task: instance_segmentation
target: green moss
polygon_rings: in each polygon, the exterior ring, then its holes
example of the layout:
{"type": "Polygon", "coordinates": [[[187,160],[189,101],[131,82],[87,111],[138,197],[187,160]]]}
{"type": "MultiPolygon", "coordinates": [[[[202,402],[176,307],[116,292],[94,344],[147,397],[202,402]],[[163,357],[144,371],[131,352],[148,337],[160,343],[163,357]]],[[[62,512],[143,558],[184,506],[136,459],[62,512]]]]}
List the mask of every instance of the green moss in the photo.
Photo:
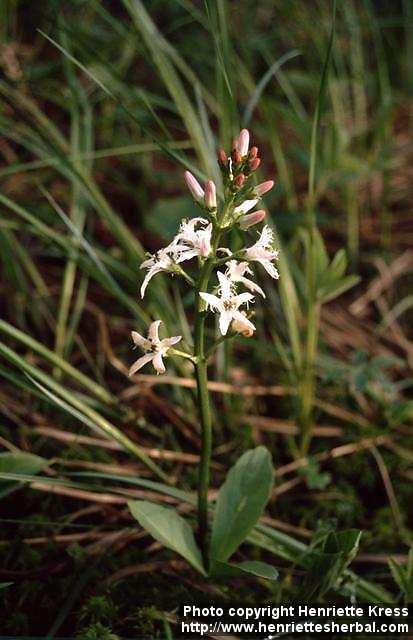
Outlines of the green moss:
{"type": "Polygon", "coordinates": [[[75,636],[77,640],[120,640],[119,636],[113,633],[112,633],[111,629],[105,626],[100,623],[95,623],[81,631],[78,635],[75,636]]]}

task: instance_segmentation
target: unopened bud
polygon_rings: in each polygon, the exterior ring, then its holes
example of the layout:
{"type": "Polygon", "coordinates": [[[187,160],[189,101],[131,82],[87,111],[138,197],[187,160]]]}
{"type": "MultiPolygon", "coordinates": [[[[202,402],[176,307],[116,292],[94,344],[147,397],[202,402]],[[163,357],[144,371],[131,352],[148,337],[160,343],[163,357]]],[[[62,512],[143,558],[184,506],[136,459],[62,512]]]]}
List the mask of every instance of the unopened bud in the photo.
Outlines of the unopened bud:
{"type": "Polygon", "coordinates": [[[254,198],[254,199],[245,200],[239,205],[234,208],[234,212],[236,215],[240,215],[245,214],[249,211],[255,207],[258,202],[258,198],[254,198]]]}
{"type": "Polygon", "coordinates": [[[261,196],[263,195],[273,188],[275,182],[271,180],[261,183],[254,188],[254,192],[257,196],[261,196]]]}
{"type": "Polygon", "coordinates": [[[258,148],[255,146],[253,146],[250,150],[248,155],[250,159],[253,159],[257,157],[258,155],[258,148]]]}
{"type": "Polygon", "coordinates": [[[194,199],[199,202],[204,198],[204,191],[199,183],[193,175],[187,170],[184,175],[185,180],[188,187],[194,199]]]}
{"type": "Polygon", "coordinates": [[[248,338],[253,336],[254,331],[255,327],[253,323],[247,319],[245,312],[240,312],[238,317],[231,322],[231,329],[236,332],[242,334],[243,336],[248,338]]]}
{"type": "Polygon", "coordinates": [[[242,129],[239,135],[238,142],[238,150],[241,156],[241,157],[245,157],[248,153],[248,152],[250,137],[249,131],[246,129],[242,129]]]}
{"type": "Polygon", "coordinates": [[[243,216],[240,220],[240,227],[244,230],[250,227],[263,221],[267,213],[263,210],[258,210],[243,216]]]}
{"type": "Polygon", "coordinates": [[[259,167],[261,163],[261,159],[258,157],[255,158],[249,161],[249,166],[251,171],[255,171],[259,167]]]}
{"type": "Polygon", "coordinates": [[[216,188],[214,183],[212,180],[208,180],[205,185],[205,194],[204,201],[207,208],[212,210],[217,208],[216,192],[216,188]]]}
{"type": "Polygon", "coordinates": [[[234,163],[236,164],[240,163],[242,158],[240,152],[236,149],[235,148],[232,152],[232,158],[234,163]]]}
{"type": "Polygon", "coordinates": [[[234,182],[234,186],[236,186],[238,188],[242,187],[245,181],[245,175],[242,173],[235,177],[234,182]]]}
{"type": "Polygon", "coordinates": [[[226,167],[228,162],[228,159],[226,153],[223,149],[220,149],[218,152],[218,161],[221,166],[226,167]]]}

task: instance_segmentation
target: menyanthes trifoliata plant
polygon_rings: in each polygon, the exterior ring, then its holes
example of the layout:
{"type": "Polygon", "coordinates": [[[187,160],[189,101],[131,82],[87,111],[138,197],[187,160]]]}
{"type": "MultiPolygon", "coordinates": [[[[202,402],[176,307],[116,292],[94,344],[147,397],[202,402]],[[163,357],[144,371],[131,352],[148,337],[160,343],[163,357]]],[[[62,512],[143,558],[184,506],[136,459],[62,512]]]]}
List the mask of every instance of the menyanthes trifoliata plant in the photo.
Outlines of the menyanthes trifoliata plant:
{"type": "Polygon", "coordinates": [[[160,272],[183,278],[194,291],[194,346],[192,352],[174,349],[182,336],[159,338],[160,320],[156,320],[149,326],[147,339],[134,330],[131,335],[135,345],[145,353],[130,368],[130,376],[150,362],[158,375],[165,373],[164,357],[181,357],[189,359],[194,365],[197,384],[197,395],[202,433],[202,447],[199,471],[197,514],[199,550],[190,525],[176,512],[149,502],[136,501],[129,503],[133,515],[155,538],[182,555],[200,572],[208,576],[235,575],[245,572],[273,579],[277,576],[274,569],[261,562],[229,564],[228,559],[248,535],[260,516],[270,495],[273,479],[271,456],[264,447],[259,447],[244,454],[229,473],[219,493],[214,507],[208,503],[212,438],[212,422],[207,384],[207,361],[221,342],[239,335],[250,338],[256,329],[252,319],[252,306],[257,295],[265,298],[264,290],[254,281],[254,266],[261,266],[273,280],[279,277],[275,264],[278,255],[272,229],[266,224],[254,234],[255,228],[265,220],[265,211],[258,208],[261,198],[275,185],[272,180],[254,185],[254,173],[262,163],[256,146],[250,147],[250,133],[244,128],[235,140],[229,157],[222,149],[217,154],[223,181],[222,199],[218,198],[216,185],[209,179],[203,187],[189,171],[185,172],[185,182],[201,214],[189,220],[183,219],[176,235],[168,245],[147,258],[141,265],[146,272],[140,291],[142,299],[152,279],[160,272]],[[218,320],[220,338],[208,344],[204,325],[216,316],[218,320]],[[244,246],[234,252],[225,244],[234,228],[243,239],[244,246]],[[198,270],[189,273],[186,268],[188,261],[196,262],[198,270]],[[208,529],[209,513],[214,512],[211,534],[208,529]]]}

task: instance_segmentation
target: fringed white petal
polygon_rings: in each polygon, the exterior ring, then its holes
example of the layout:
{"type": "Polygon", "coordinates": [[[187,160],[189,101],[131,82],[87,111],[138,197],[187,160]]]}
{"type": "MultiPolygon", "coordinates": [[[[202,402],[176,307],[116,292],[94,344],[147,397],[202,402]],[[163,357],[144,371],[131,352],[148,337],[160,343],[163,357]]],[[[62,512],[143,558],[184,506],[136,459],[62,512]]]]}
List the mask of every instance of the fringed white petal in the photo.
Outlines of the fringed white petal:
{"type": "Polygon", "coordinates": [[[165,353],[168,349],[182,340],[182,336],[174,336],[172,337],[166,338],[160,341],[160,349],[165,353]]]}
{"type": "Polygon", "coordinates": [[[220,299],[216,296],[215,295],[204,292],[200,292],[199,294],[201,298],[205,301],[210,308],[220,311],[222,307],[222,303],[220,299]]]}
{"type": "Polygon", "coordinates": [[[231,312],[223,310],[220,314],[219,321],[219,325],[221,334],[224,336],[226,335],[233,316],[231,312]]]}
{"type": "Polygon", "coordinates": [[[157,344],[160,342],[159,337],[159,328],[162,323],[162,320],[156,320],[150,324],[148,331],[148,337],[151,342],[157,344]]]}
{"type": "Polygon", "coordinates": [[[151,344],[149,340],[143,337],[142,335],[135,331],[131,332],[132,339],[135,345],[136,346],[140,347],[145,350],[146,349],[150,348],[151,344]]]}
{"type": "Polygon", "coordinates": [[[166,370],[163,361],[163,355],[160,351],[154,355],[152,363],[158,375],[161,374],[165,373],[166,370]]]}
{"type": "Polygon", "coordinates": [[[153,354],[145,354],[136,361],[135,362],[130,368],[129,372],[129,376],[133,375],[138,371],[146,364],[152,360],[153,356],[153,354]]]}

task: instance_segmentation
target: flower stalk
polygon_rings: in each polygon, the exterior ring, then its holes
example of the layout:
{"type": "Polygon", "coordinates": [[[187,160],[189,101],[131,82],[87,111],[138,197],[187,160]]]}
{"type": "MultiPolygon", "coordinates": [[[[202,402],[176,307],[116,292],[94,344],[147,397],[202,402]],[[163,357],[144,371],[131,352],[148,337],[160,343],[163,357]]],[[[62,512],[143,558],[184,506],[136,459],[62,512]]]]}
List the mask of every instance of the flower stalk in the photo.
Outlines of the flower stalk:
{"type": "Polygon", "coordinates": [[[151,362],[158,374],[165,372],[163,357],[180,357],[191,360],[195,368],[197,395],[202,441],[198,480],[198,534],[205,570],[209,571],[208,498],[213,432],[212,416],[208,388],[208,360],[222,341],[237,336],[252,337],[255,327],[246,310],[258,294],[265,298],[265,292],[251,278],[254,274],[252,266],[258,262],[272,278],[278,278],[278,272],[273,264],[278,255],[274,245],[274,233],[266,224],[253,243],[233,253],[229,247],[219,245],[234,227],[243,232],[262,222],[265,216],[265,210],[253,211],[263,195],[272,188],[274,182],[268,181],[255,186],[251,184],[251,177],[260,164],[257,147],[249,148],[250,133],[244,129],[234,141],[230,157],[221,150],[218,154],[218,162],[223,176],[224,200],[218,203],[215,184],[209,179],[203,187],[191,173],[186,172],[184,176],[188,188],[198,208],[202,209],[202,216],[182,221],[177,234],[170,244],[149,256],[140,267],[148,270],[141,286],[141,296],[144,297],[149,282],[157,273],[164,272],[176,277],[180,277],[194,289],[195,298],[194,319],[194,342],[193,353],[173,349],[174,345],[181,340],[181,336],[160,339],[158,332],[161,320],[154,321],[149,328],[148,339],[135,332],[131,333],[135,344],[146,352],[131,366],[130,375],[136,374],[144,364],[151,362]],[[206,323],[210,312],[219,314],[218,325],[222,338],[207,342],[208,336],[206,323]],[[197,262],[197,274],[191,275],[180,266],[185,261],[197,262]],[[239,292],[238,287],[245,287],[247,291],[239,292]]]}
{"type": "Polygon", "coordinates": [[[194,354],[196,361],[195,367],[197,388],[198,406],[201,428],[201,435],[202,441],[198,480],[198,532],[205,569],[208,569],[209,556],[208,551],[208,492],[210,481],[210,467],[212,448],[212,419],[208,389],[207,366],[207,360],[205,352],[205,312],[202,308],[203,304],[199,292],[201,288],[206,288],[209,277],[207,267],[200,280],[196,303],[196,313],[194,331],[194,354]]]}

